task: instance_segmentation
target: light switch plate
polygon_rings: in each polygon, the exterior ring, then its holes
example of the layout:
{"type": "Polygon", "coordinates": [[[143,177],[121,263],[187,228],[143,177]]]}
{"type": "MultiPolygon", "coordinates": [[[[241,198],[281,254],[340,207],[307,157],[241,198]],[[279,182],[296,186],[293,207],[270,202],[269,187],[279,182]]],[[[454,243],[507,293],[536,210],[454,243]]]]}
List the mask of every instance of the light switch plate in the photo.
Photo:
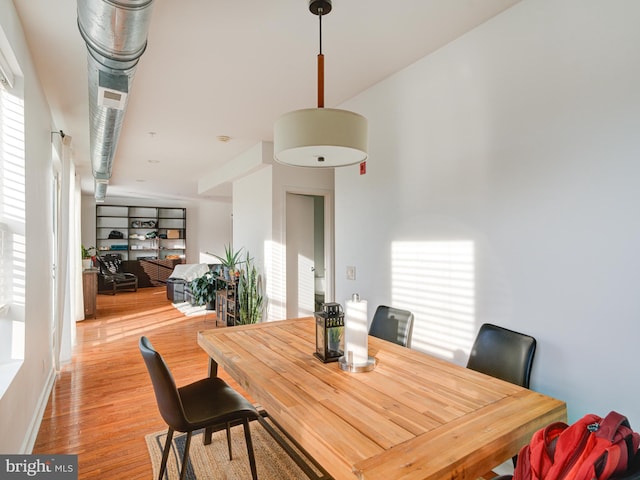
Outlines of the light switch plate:
{"type": "Polygon", "coordinates": [[[346,278],[349,280],[355,280],[356,276],[356,267],[354,266],[347,266],[346,269],[346,278]]]}

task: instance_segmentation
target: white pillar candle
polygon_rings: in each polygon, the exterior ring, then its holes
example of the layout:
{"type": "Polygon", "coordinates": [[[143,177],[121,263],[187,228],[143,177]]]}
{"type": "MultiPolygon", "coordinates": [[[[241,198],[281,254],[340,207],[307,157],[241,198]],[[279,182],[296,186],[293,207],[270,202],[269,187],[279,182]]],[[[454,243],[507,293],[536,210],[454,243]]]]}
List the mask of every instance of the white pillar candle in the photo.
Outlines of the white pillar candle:
{"type": "Polygon", "coordinates": [[[345,348],[344,353],[348,362],[356,365],[365,364],[368,359],[368,324],[367,301],[359,299],[358,295],[354,294],[351,300],[346,301],[345,324],[345,348]]]}

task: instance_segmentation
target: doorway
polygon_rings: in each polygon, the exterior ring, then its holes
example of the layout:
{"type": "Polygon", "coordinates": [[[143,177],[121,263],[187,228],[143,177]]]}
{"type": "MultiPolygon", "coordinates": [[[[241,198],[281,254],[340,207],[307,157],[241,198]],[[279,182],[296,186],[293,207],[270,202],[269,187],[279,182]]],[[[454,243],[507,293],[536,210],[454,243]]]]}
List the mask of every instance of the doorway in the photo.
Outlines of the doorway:
{"type": "Polygon", "coordinates": [[[332,259],[332,237],[330,215],[331,198],[323,195],[287,193],[286,200],[286,292],[287,318],[295,318],[312,316],[330,296],[330,280],[332,259]]]}

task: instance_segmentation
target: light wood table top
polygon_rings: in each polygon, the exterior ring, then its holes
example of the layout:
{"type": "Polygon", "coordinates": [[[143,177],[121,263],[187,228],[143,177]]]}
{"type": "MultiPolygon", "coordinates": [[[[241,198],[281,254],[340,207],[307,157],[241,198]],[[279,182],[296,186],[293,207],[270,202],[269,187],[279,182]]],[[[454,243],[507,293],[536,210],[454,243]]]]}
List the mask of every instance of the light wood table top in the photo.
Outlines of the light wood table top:
{"type": "Polygon", "coordinates": [[[369,354],[379,361],[372,372],[352,373],[342,371],[337,362],[324,364],[312,355],[315,350],[315,323],[313,317],[202,331],[198,335],[198,344],[234,379],[310,454],[336,479],[396,480],[403,479],[475,479],[516,454],[536,430],[554,421],[566,421],[566,404],[555,399],[374,337],[369,336],[369,354]]]}

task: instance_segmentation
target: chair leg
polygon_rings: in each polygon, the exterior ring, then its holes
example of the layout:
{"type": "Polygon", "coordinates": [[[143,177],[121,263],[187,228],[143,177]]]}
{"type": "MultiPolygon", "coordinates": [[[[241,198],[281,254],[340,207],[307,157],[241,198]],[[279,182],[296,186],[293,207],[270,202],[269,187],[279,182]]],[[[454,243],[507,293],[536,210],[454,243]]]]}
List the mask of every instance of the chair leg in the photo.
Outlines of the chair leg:
{"type": "Polygon", "coordinates": [[[189,451],[192,433],[191,431],[186,433],[187,434],[185,445],[185,449],[183,457],[180,478],[180,480],[184,480],[186,473],[189,455],[189,451]]]}
{"type": "Polygon", "coordinates": [[[165,444],[163,451],[163,453],[159,475],[158,480],[162,480],[166,469],[166,465],[172,441],[173,434],[174,432],[173,428],[169,427],[165,444]]]}
{"type": "Polygon", "coordinates": [[[203,443],[204,445],[208,445],[212,443],[212,439],[213,427],[206,427],[205,430],[203,439],[203,443]]]}
{"type": "Polygon", "coordinates": [[[249,422],[246,417],[243,421],[245,437],[250,465],[252,476],[252,480],[258,480],[257,473],[256,464],[254,454],[253,447],[250,430],[249,422]]]}
{"type": "Polygon", "coordinates": [[[230,462],[232,459],[232,448],[231,437],[230,426],[230,422],[227,422],[226,425],[227,442],[228,446],[229,458],[230,462]]]}

